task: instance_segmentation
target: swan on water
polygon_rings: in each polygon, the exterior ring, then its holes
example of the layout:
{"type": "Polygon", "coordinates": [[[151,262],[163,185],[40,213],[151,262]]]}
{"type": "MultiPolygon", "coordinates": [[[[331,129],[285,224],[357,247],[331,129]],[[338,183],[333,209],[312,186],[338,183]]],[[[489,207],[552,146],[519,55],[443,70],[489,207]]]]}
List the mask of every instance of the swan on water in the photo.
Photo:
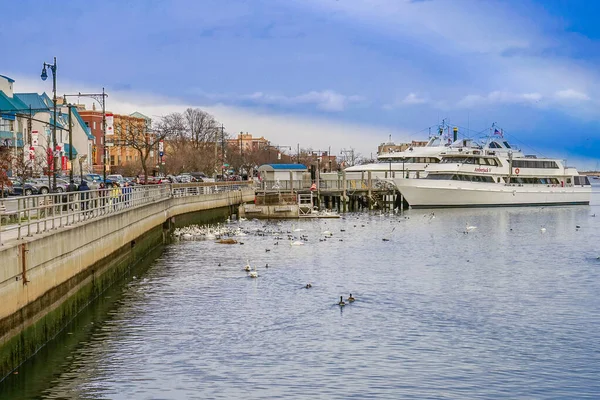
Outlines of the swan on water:
{"type": "Polygon", "coordinates": [[[475,226],[469,225],[467,222],[465,230],[466,233],[471,232],[477,229],[477,227],[475,226]]]}
{"type": "Polygon", "coordinates": [[[256,264],[254,267],[254,270],[249,273],[249,277],[252,278],[257,278],[258,276],[258,274],[256,268],[256,264]]]}

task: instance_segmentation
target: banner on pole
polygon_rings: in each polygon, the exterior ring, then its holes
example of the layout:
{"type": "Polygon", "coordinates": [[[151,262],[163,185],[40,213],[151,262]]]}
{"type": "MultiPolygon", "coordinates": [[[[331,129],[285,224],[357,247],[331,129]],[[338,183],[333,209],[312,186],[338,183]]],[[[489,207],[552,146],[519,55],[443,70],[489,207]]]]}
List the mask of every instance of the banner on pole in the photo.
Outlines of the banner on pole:
{"type": "Polygon", "coordinates": [[[38,146],[39,144],[39,132],[36,130],[32,130],[32,146],[38,146]]]}
{"type": "Polygon", "coordinates": [[[114,135],[114,116],[112,113],[108,113],[107,115],[106,113],[106,135],[114,135]]]}

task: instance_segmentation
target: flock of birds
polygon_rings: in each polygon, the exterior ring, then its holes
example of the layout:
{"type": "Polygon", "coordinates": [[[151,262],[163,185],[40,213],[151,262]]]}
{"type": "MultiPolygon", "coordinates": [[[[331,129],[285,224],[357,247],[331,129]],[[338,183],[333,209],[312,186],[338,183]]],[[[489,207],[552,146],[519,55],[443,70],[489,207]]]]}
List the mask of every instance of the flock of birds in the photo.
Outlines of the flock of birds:
{"type": "MultiPolygon", "coordinates": [[[[176,240],[217,240],[221,243],[235,244],[233,243],[245,244],[240,241],[232,240],[225,242],[224,238],[243,237],[248,235],[259,236],[269,236],[275,239],[274,245],[287,242],[291,247],[302,246],[309,242],[309,238],[302,228],[294,226],[285,230],[280,222],[275,224],[263,221],[259,227],[256,223],[253,227],[242,223],[247,220],[241,219],[234,224],[229,218],[225,224],[207,225],[203,226],[193,225],[175,229],[173,235],[176,240]]],[[[251,266],[248,259],[243,267],[249,278],[255,279],[259,277],[257,266],[251,266]]],[[[329,230],[322,230],[318,240],[322,242],[333,238],[334,234],[329,230]]],[[[351,293],[345,301],[342,295],[336,304],[343,307],[356,300],[351,293]]],[[[462,233],[467,234],[476,232],[478,227],[467,222],[462,233]]],[[[436,218],[435,212],[422,215],[425,221],[430,222],[436,218]]],[[[541,225],[540,230],[542,234],[548,232],[545,227],[541,225]]],[[[306,283],[303,288],[308,289],[312,288],[312,283],[306,283]]],[[[390,241],[388,236],[381,239],[386,242],[390,241]]],[[[271,248],[266,248],[264,252],[270,252],[271,248]]],[[[269,269],[268,262],[263,268],[269,269]]],[[[581,225],[576,225],[576,230],[580,229],[581,225]]],[[[402,219],[411,219],[408,215],[402,219]]],[[[347,230],[342,228],[339,232],[344,232],[347,230]]],[[[362,223],[360,227],[366,227],[362,223]]],[[[340,237],[338,241],[344,241],[340,237]]],[[[355,223],[354,228],[359,226],[355,223]]],[[[381,217],[385,215],[380,212],[381,217]]],[[[395,231],[395,226],[391,231],[395,231]]]]}

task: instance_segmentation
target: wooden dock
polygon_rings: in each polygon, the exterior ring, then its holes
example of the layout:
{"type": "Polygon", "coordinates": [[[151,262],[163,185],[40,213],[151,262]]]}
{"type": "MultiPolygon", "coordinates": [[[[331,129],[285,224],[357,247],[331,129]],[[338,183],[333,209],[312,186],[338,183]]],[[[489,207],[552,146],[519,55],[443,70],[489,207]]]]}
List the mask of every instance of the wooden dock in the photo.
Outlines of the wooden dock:
{"type": "Polygon", "coordinates": [[[345,171],[338,173],[322,173],[318,179],[262,181],[257,189],[257,198],[275,193],[283,195],[290,195],[295,198],[294,204],[299,202],[300,196],[312,195],[312,205],[318,210],[330,209],[340,212],[379,209],[396,209],[402,206],[407,207],[406,203],[389,178],[383,179],[373,179],[370,172],[359,174],[360,178],[347,179],[345,171]]]}

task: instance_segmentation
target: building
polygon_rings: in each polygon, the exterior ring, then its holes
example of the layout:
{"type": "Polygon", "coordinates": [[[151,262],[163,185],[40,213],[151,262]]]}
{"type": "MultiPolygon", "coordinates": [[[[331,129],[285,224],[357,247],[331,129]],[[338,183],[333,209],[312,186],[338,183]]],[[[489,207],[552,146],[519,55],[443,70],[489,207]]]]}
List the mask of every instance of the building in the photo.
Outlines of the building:
{"type": "Polygon", "coordinates": [[[265,148],[270,145],[270,142],[262,136],[259,138],[253,137],[252,134],[240,132],[236,138],[227,140],[228,147],[233,147],[237,149],[241,148],[242,152],[251,152],[260,150],[265,148]]]}
{"type": "Polygon", "coordinates": [[[263,164],[258,169],[259,179],[262,181],[283,181],[292,180],[294,181],[306,179],[306,174],[308,170],[306,166],[301,164],[263,164]]]}
{"type": "Polygon", "coordinates": [[[37,175],[47,173],[54,169],[53,156],[59,157],[60,162],[56,163],[58,174],[64,174],[72,168],[75,173],[80,173],[79,164],[86,171],[89,167],[93,137],[74,108],[71,118],[72,126],[71,144],[72,150],[69,144],[69,130],[68,107],[59,106],[57,110],[57,120],[55,124],[53,117],[53,102],[46,93],[41,94],[33,93],[13,93],[14,80],[0,74],[0,146],[11,148],[19,165],[23,170],[20,174],[37,175]],[[56,124],[56,149],[52,153],[52,128],[56,124]],[[74,161],[81,158],[81,164],[74,161]],[[73,158],[69,159],[70,152],[73,158]]]}
{"type": "MultiPolygon", "coordinates": [[[[95,145],[93,150],[94,170],[98,173],[103,173],[103,166],[102,153],[106,150],[106,167],[107,173],[112,173],[123,167],[129,166],[141,168],[139,151],[133,147],[126,144],[134,137],[139,136],[140,143],[146,140],[146,136],[150,135],[151,119],[138,112],[128,115],[114,114],[108,111],[106,113],[108,120],[107,124],[106,143],[104,142],[103,117],[102,111],[96,109],[95,104],[91,110],[85,110],[85,105],[79,112],[95,138],[95,145]],[[112,126],[109,122],[112,118],[112,126]]],[[[147,164],[151,170],[157,168],[159,160],[158,148],[150,150],[147,164]]]]}

